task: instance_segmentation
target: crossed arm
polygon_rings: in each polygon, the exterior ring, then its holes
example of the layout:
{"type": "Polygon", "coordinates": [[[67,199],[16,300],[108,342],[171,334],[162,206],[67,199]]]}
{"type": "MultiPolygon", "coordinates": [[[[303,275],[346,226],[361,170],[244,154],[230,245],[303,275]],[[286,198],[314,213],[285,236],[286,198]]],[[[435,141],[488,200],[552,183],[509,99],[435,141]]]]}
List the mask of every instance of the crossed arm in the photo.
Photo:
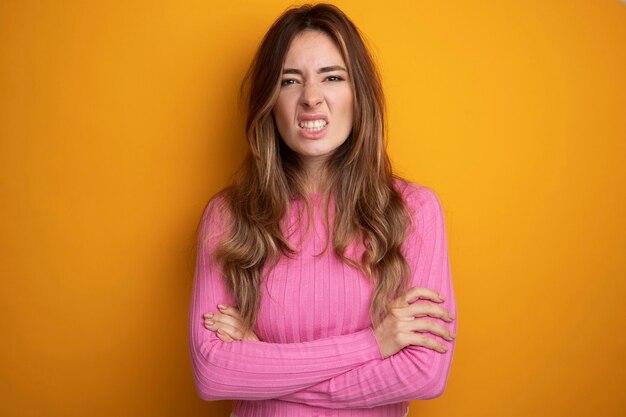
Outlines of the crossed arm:
{"type": "MultiPolygon", "coordinates": [[[[387,317],[375,328],[367,328],[355,333],[302,343],[280,344],[262,342],[253,334],[242,334],[236,308],[231,307],[215,312],[217,304],[233,305],[233,301],[223,288],[219,272],[205,254],[211,244],[210,238],[202,244],[199,253],[191,310],[191,349],[196,385],[201,396],[206,399],[277,399],[330,408],[370,407],[414,399],[432,398],[441,394],[445,386],[451,363],[456,329],[454,296],[449,272],[443,219],[438,201],[431,191],[424,189],[417,214],[419,253],[408,259],[415,274],[413,281],[415,287],[394,302],[387,317]]],[[[203,221],[203,228],[211,226],[207,220],[212,213],[208,208],[203,221]]],[[[212,236],[211,231],[205,229],[201,236],[212,236]]]]}

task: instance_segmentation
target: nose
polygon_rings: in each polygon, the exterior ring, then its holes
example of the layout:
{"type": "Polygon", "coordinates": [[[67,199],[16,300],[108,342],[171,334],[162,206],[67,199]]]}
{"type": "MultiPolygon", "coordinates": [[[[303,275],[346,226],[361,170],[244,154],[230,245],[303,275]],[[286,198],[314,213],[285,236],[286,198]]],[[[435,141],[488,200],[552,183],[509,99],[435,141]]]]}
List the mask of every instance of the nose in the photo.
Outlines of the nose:
{"type": "Polygon", "coordinates": [[[306,83],[302,91],[301,103],[306,107],[315,108],[320,105],[323,101],[323,96],[321,91],[319,87],[314,83],[306,83]]]}

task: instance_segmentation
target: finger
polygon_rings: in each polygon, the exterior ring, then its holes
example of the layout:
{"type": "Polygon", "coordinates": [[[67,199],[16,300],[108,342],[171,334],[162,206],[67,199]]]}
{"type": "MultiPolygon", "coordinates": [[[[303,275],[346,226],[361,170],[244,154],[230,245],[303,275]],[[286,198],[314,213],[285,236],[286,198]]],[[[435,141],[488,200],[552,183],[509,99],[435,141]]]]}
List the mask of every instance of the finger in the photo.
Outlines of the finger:
{"type": "Polygon", "coordinates": [[[224,304],[218,304],[218,308],[221,313],[226,314],[239,319],[240,315],[239,310],[234,307],[224,304]]]}
{"type": "Polygon", "coordinates": [[[235,329],[230,331],[231,333],[235,331],[239,331],[243,333],[238,326],[233,326],[229,324],[222,321],[216,320],[217,315],[213,315],[213,319],[204,319],[204,327],[209,330],[217,332],[220,329],[235,329]]]}
{"type": "Polygon", "coordinates": [[[218,337],[218,338],[224,342],[230,343],[231,342],[235,341],[233,338],[224,331],[221,329],[220,329],[216,332],[218,337]]]}
{"type": "MultiPolygon", "coordinates": [[[[237,340],[241,340],[245,338],[247,333],[242,321],[233,317],[220,313],[216,313],[211,315],[211,319],[205,319],[205,321],[208,325],[207,329],[215,331],[221,328],[227,330],[230,334],[233,339],[237,340]]],[[[250,339],[254,341],[254,338],[250,339]]]]}
{"type": "Polygon", "coordinates": [[[445,353],[448,349],[444,344],[433,339],[425,336],[418,333],[414,333],[407,335],[408,344],[416,346],[421,346],[429,349],[434,350],[440,353],[445,353]]]}
{"type": "MultiPolygon", "coordinates": [[[[205,327],[209,330],[219,333],[222,331],[228,334],[233,340],[229,341],[243,340],[256,341],[261,341],[258,337],[254,332],[250,331],[244,332],[243,326],[239,325],[233,326],[229,324],[224,322],[211,319],[205,319],[205,327]]],[[[218,318],[220,316],[215,313],[214,318],[218,318]]]]}
{"type": "Polygon", "coordinates": [[[403,309],[403,313],[409,316],[416,317],[422,317],[429,316],[435,318],[439,318],[447,322],[451,322],[455,319],[445,308],[439,305],[428,302],[417,302],[410,305],[403,309]]]}
{"type": "Polygon", "coordinates": [[[223,323],[232,326],[232,327],[241,328],[242,331],[244,327],[243,322],[239,319],[234,317],[226,314],[215,313],[212,318],[213,321],[217,323],[223,323]]]}
{"type": "Polygon", "coordinates": [[[244,337],[244,333],[239,329],[223,323],[215,323],[212,329],[218,333],[226,334],[234,340],[242,340],[244,337]]]}
{"type": "Polygon", "coordinates": [[[447,328],[440,324],[430,320],[419,319],[415,319],[407,322],[406,326],[407,330],[414,332],[421,332],[430,333],[441,337],[449,341],[453,341],[456,336],[447,328]]]}
{"type": "Polygon", "coordinates": [[[426,299],[430,300],[434,302],[441,302],[445,301],[445,297],[434,291],[430,289],[421,287],[414,287],[405,293],[403,297],[405,302],[410,304],[420,299],[426,299]]]}

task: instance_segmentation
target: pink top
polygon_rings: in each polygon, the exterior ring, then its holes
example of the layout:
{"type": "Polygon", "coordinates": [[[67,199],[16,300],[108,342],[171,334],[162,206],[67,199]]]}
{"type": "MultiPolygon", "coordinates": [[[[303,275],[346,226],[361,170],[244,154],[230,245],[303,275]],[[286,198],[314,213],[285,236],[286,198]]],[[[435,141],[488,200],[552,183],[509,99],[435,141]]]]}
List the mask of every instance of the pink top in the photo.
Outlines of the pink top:
{"type": "MultiPolygon", "coordinates": [[[[211,254],[223,231],[224,207],[222,198],[215,198],[208,204],[201,221],[195,277],[190,308],[190,348],[194,377],[198,393],[205,400],[234,399],[233,410],[237,417],[268,416],[356,416],[399,417],[406,413],[409,400],[434,398],[441,395],[445,387],[453,356],[454,343],[430,334],[449,348],[445,354],[421,347],[409,346],[387,359],[382,358],[368,315],[373,286],[359,270],[341,262],[330,249],[319,255],[327,242],[320,198],[313,195],[313,227],[305,237],[299,253],[292,258],[283,257],[273,269],[267,268],[261,288],[261,300],[256,333],[263,342],[243,341],[224,343],[203,326],[203,313],[216,311],[219,303],[235,304],[223,283],[219,267],[212,261],[211,254]]],[[[403,250],[412,272],[412,286],[426,287],[439,292],[447,299],[442,304],[453,316],[457,317],[448,259],[444,220],[440,204],[434,192],[427,188],[399,180],[395,183],[413,216],[403,250]]],[[[297,212],[304,204],[297,200],[292,202],[286,236],[294,243],[300,241],[307,227],[298,227],[297,212]]],[[[348,256],[357,260],[363,249],[361,243],[348,247],[348,256]]],[[[456,333],[457,319],[450,324],[438,320],[456,333]]]]}

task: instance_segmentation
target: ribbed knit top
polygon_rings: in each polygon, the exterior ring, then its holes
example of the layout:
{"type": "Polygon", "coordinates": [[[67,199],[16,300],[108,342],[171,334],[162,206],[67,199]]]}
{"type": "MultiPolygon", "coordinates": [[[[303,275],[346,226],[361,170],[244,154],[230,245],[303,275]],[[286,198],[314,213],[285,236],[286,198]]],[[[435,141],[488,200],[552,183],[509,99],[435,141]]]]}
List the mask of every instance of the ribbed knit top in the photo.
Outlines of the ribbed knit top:
{"type": "MultiPolygon", "coordinates": [[[[301,249],[294,257],[282,257],[273,268],[266,268],[263,277],[256,333],[263,342],[249,341],[223,342],[212,332],[203,327],[203,313],[216,312],[218,303],[235,304],[224,284],[219,266],[213,261],[212,252],[225,230],[225,203],[220,197],[212,199],[205,210],[200,224],[196,269],[190,307],[190,352],[197,391],[204,400],[233,399],[233,413],[238,417],[351,416],[401,417],[406,413],[409,400],[433,398],[440,395],[445,387],[453,356],[454,342],[429,334],[449,348],[445,354],[417,346],[410,346],[384,360],[371,327],[369,308],[374,287],[361,271],[342,262],[333,254],[332,243],[326,251],[325,207],[318,196],[312,195],[313,222],[309,231],[300,215],[303,202],[295,200],[291,203],[289,219],[283,223],[285,236],[301,249]]],[[[457,320],[450,324],[433,318],[456,333],[458,319],[449,267],[444,221],[441,206],[434,192],[427,188],[397,179],[396,187],[406,201],[412,220],[402,249],[412,271],[412,285],[436,290],[447,299],[442,304],[457,320]]],[[[348,248],[347,256],[359,260],[363,245],[355,243],[348,248]]],[[[329,217],[331,231],[333,213],[329,217]]]]}

